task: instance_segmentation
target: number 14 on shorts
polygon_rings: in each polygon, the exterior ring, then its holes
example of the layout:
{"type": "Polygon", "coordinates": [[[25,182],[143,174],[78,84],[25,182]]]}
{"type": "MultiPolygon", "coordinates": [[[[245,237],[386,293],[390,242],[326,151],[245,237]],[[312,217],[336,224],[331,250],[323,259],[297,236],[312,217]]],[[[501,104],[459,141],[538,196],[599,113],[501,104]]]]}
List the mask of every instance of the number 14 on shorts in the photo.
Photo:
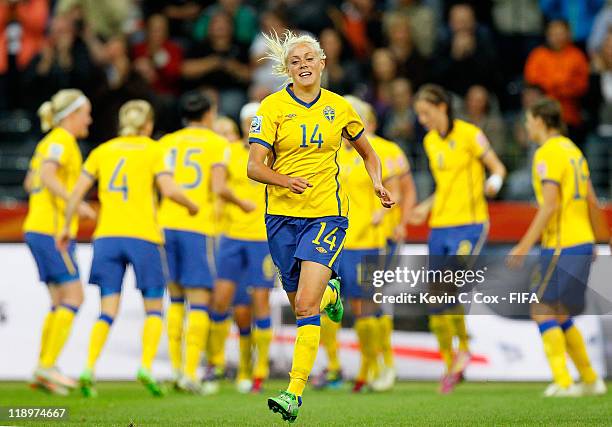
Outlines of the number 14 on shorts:
{"type": "MultiPolygon", "coordinates": [[[[334,227],[331,232],[327,233],[323,238],[323,242],[329,244],[329,250],[332,252],[336,245],[336,237],[335,233],[336,233],[339,227],[334,227]]],[[[320,224],[320,229],[316,237],[312,241],[312,243],[318,246],[321,246],[321,240],[320,240],[324,233],[326,229],[327,223],[322,221],[320,224]]]]}

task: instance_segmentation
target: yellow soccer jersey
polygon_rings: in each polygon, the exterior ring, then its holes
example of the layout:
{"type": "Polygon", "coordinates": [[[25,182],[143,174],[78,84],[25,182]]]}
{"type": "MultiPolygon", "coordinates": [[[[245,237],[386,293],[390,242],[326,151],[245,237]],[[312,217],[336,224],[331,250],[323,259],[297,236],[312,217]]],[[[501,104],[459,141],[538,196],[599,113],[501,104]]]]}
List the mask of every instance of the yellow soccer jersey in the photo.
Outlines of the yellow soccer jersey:
{"type": "MultiPolygon", "coordinates": [[[[372,226],[372,219],[375,212],[382,208],[380,201],[374,192],[371,180],[361,157],[356,150],[342,147],[338,155],[338,161],[341,170],[340,177],[341,183],[348,193],[350,204],[348,217],[349,223],[344,249],[376,249],[384,247],[386,238],[384,222],[376,226],[372,226]]],[[[389,169],[383,167],[383,180],[388,178],[389,169]]]]}
{"type": "MultiPolygon", "coordinates": [[[[38,144],[31,160],[29,168],[32,178],[32,187],[29,199],[29,210],[24,223],[24,231],[55,235],[64,228],[64,221],[65,201],[52,195],[50,191],[41,184],[40,169],[44,162],[51,161],[59,165],[57,176],[68,192],[71,192],[81,172],[82,164],[82,156],[76,140],[69,132],[62,128],[56,127],[47,134],[38,144]]],[[[78,225],[78,217],[74,217],[70,227],[71,235],[76,236],[78,225]]]]}
{"type": "Polygon", "coordinates": [[[248,178],[247,173],[247,167],[249,150],[241,141],[230,144],[228,160],[228,182],[230,188],[239,199],[252,201],[257,207],[254,211],[246,213],[237,206],[228,202],[225,206],[226,221],[223,232],[226,236],[233,239],[257,241],[265,241],[267,237],[264,218],[265,210],[265,185],[248,178]]]}
{"type": "Polygon", "coordinates": [[[572,141],[561,136],[550,139],[538,148],[534,156],[532,176],[535,195],[539,205],[543,203],[542,182],[553,182],[559,186],[561,200],[559,209],[548,223],[543,233],[541,243],[542,247],[551,248],[563,248],[571,246],[594,242],[594,235],[590,221],[588,203],[586,199],[589,179],[589,171],[586,159],[572,141]]]}
{"type": "Polygon", "coordinates": [[[428,132],[424,140],[424,145],[436,186],[434,202],[429,223],[430,227],[448,227],[482,223],[488,221],[488,212],[486,200],[484,194],[485,171],[481,159],[490,147],[488,140],[482,131],[475,126],[461,120],[454,120],[452,131],[443,139],[436,130],[428,132]]]}
{"type": "MultiPolygon", "coordinates": [[[[409,163],[404,153],[396,143],[387,140],[378,136],[367,137],[379,156],[383,167],[383,173],[387,174],[387,179],[394,177],[400,177],[410,172],[409,163]]],[[[385,230],[385,238],[391,238],[394,236],[395,227],[401,222],[401,209],[398,203],[386,211],[383,221],[383,227],[385,230]]]]}
{"type": "Polygon", "coordinates": [[[168,199],[162,200],[160,212],[160,223],[163,228],[195,232],[213,236],[217,234],[220,218],[218,218],[218,204],[211,188],[211,170],[214,165],[225,165],[225,151],[228,147],[228,141],[211,130],[205,128],[189,127],[168,135],[160,140],[174,174],[174,179],[191,199],[199,206],[199,213],[195,216],[189,216],[187,209],[168,199]]]}
{"type": "Polygon", "coordinates": [[[109,237],[132,237],[160,244],[164,242],[157,218],[157,195],[155,189],[155,179],[158,175],[172,172],[165,161],[164,152],[156,142],[147,137],[140,136],[117,137],[94,149],[84,164],[83,171],[98,182],[98,195],[101,207],[94,238],[109,237]]]}
{"type": "Polygon", "coordinates": [[[348,212],[348,200],[338,178],[339,170],[337,159],[342,137],[352,140],[357,140],[365,129],[359,116],[345,99],[334,93],[322,88],[318,97],[310,103],[305,103],[297,98],[289,86],[265,98],[252,122],[248,142],[262,144],[273,151],[274,161],[271,166],[274,171],[294,177],[303,177],[313,185],[301,194],[292,193],[289,189],[270,185],[266,187],[267,203],[266,210],[268,214],[310,218],[328,216],[346,216],[348,212]]]}

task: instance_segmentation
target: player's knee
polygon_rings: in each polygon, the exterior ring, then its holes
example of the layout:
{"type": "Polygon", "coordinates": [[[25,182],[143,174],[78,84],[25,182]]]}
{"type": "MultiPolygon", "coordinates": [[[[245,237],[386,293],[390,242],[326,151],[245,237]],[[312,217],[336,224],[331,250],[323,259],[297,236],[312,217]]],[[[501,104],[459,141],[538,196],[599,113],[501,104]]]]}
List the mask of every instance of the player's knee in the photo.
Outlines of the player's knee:
{"type": "Polygon", "coordinates": [[[295,315],[298,317],[302,317],[315,315],[320,312],[320,308],[318,303],[311,298],[301,297],[297,296],[295,300],[295,315]]]}

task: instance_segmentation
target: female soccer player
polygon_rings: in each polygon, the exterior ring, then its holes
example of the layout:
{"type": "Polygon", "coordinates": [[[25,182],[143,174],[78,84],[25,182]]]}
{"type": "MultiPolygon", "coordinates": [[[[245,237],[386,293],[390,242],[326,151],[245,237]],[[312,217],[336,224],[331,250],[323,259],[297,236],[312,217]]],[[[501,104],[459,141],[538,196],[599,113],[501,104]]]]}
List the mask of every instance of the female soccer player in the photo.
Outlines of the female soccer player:
{"type": "Polygon", "coordinates": [[[275,61],[274,69],[277,74],[287,77],[290,83],[283,89],[265,98],[251,125],[249,136],[250,148],[248,167],[248,177],[266,184],[266,226],[271,256],[280,271],[281,280],[297,319],[297,333],[288,389],[276,397],[268,399],[268,407],[275,412],[280,412],[284,420],[293,421],[297,418],[302,393],[315,360],[320,340],[320,311],[324,308],[332,320],[340,322],[343,312],[338,286],[329,283],[332,273],[338,274],[338,257],[343,246],[347,228],[348,198],[338,179],[339,167],[336,160],[343,136],[350,141],[362,157],[376,193],[385,208],[394,205],[382,183],[380,160],[363,134],[364,126],[352,107],[340,96],[321,88],[321,74],[325,65],[325,55],[316,39],[309,36],[298,36],[287,30],[283,35],[266,36],[269,58],[275,61]],[[268,164],[264,161],[271,154],[274,160],[268,164]]]}
{"type": "Polygon", "coordinates": [[[153,395],[162,395],[162,390],[151,374],[151,366],[156,353],[162,330],[162,299],[167,279],[161,249],[163,238],[156,216],[157,199],[154,188],[157,187],[163,196],[171,199],[188,209],[191,215],[197,214],[198,208],[180,189],[174,182],[160,146],[149,138],[153,129],[153,109],[146,101],[134,100],[124,104],[119,111],[120,136],[105,143],[94,149],[83,166],[83,172],[77,182],[66,206],[66,223],[58,238],[58,247],[64,250],[68,247],[70,238],[69,224],[77,207],[89,189],[97,181],[101,210],[99,220],[94,235],[92,264],[89,282],[99,286],[101,298],[101,313],[91,332],[87,365],[80,378],[81,390],[85,396],[94,396],[96,392],[93,386],[94,368],[118,311],[123,278],[127,265],[131,264],[135,272],[137,285],[143,296],[146,318],[143,329],[141,366],[136,376],[153,395]]]}
{"type": "Polygon", "coordinates": [[[227,197],[222,191],[225,186],[225,153],[229,142],[211,130],[216,114],[216,107],[209,98],[199,92],[195,91],[185,94],[181,100],[182,117],[186,124],[185,128],[161,138],[160,144],[169,159],[175,180],[183,189],[186,195],[197,202],[200,209],[198,215],[192,217],[182,205],[166,197],[161,201],[160,222],[165,234],[165,246],[168,262],[170,278],[169,291],[171,300],[167,321],[170,359],[175,373],[176,386],[181,390],[193,393],[201,393],[200,381],[197,377],[197,369],[200,363],[202,352],[206,347],[210,326],[209,307],[214,278],[213,237],[216,225],[214,206],[216,194],[227,197]],[[185,296],[188,304],[189,312],[185,317],[185,296]],[[182,328],[186,317],[186,326],[185,335],[182,328]]]}
{"type": "Polygon", "coordinates": [[[526,128],[530,139],[539,145],[533,159],[532,178],[539,209],[526,233],[510,253],[507,264],[518,268],[537,241],[541,240],[540,261],[540,281],[534,290],[540,302],[531,305],[531,317],[537,322],[554,380],[544,392],[545,397],[593,395],[606,394],[606,385],[592,368],[581,333],[573,323],[572,316],[583,312],[585,301],[585,293],[594,251],[594,232],[605,221],[599,211],[597,199],[590,180],[586,159],[572,141],[563,136],[564,127],[559,102],[549,99],[542,99],[529,108],[526,115],[526,128]],[[581,384],[574,385],[566,364],[566,351],[570,356],[580,374],[581,384]]]}
{"type": "MultiPolygon", "coordinates": [[[[415,108],[419,121],[429,131],[423,141],[436,186],[434,194],[413,209],[412,218],[414,223],[423,223],[431,210],[429,222],[431,229],[428,243],[431,269],[440,270],[452,267],[452,256],[478,255],[486,239],[488,228],[488,212],[485,196],[491,197],[497,194],[501,187],[506,173],[505,167],[491,148],[488,140],[482,131],[474,125],[454,118],[450,98],[444,89],[436,85],[423,85],[415,97],[415,108]],[[485,183],[485,166],[491,174],[485,183]]],[[[440,392],[445,393],[452,391],[470,360],[468,340],[462,305],[430,307],[430,328],[437,338],[441,355],[446,365],[446,373],[442,378],[440,392]],[[454,335],[458,337],[459,348],[454,358],[452,345],[454,335]]]]}
{"type": "MultiPolygon", "coordinates": [[[[247,165],[249,149],[248,136],[251,122],[260,106],[260,103],[249,103],[242,108],[240,116],[245,139],[230,144],[227,162],[228,186],[238,199],[242,201],[241,205],[228,205],[225,212],[226,216],[225,226],[219,241],[216,258],[217,272],[217,280],[215,284],[213,309],[218,319],[227,317],[233,300],[234,318],[239,330],[240,352],[237,380],[237,389],[242,392],[260,392],[264,381],[269,374],[268,361],[269,349],[272,338],[269,297],[270,291],[274,286],[275,270],[268,248],[264,221],[265,207],[265,186],[247,177],[247,165]],[[253,346],[256,351],[255,365],[251,367],[251,350],[253,346]],[[251,323],[256,327],[251,333],[251,323]]],[[[215,348],[224,349],[228,329],[218,327],[209,339],[217,341],[215,348]]]]}
{"type": "MultiPolygon", "coordinates": [[[[76,139],[87,137],[91,118],[91,104],[81,91],[74,89],[66,89],[60,91],[38,109],[43,132],[51,131],[37,145],[23,186],[29,194],[29,210],[24,225],[25,238],[37,265],[41,282],[46,282],[52,305],[43,323],[39,363],[34,375],[33,385],[38,385],[54,393],[63,394],[77,385],[74,381],[60,374],[54,366],[71,331],[73,320],[83,300],[83,292],[76,261],[74,238],[79,224],[76,217],[68,225],[70,241],[65,250],[59,251],[55,246],[54,238],[64,227],[64,210],[66,202],[79,176],[83,160],[76,139]]],[[[78,213],[82,216],[94,219],[96,214],[85,202],[78,205],[78,213]]]]}

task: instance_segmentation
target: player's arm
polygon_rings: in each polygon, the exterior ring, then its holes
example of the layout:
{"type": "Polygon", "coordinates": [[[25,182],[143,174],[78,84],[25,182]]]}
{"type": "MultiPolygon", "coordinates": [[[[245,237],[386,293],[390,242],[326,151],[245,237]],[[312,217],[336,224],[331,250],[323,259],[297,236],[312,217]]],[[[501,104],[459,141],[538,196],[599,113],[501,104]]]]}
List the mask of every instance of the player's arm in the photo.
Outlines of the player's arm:
{"type": "Polygon", "coordinates": [[[542,181],[542,188],[543,203],[539,206],[538,210],[527,231],[516,246],[510,251],[507,261],[508,266],[517,268],[521,266],[523,262],[523,256],[527,255],[531,249],[540,239],[544,229],[553,216],[560,207],[559,183],[551,181],[542,181]]]}
{"type": "MultiPolygon", "coordinates": [[[[57,174],[59,168],[59,164],[54,161],[48,160],[42,162],[40,174],[42,185],[48,189],[53,196],[60,198],[66,201],[70,198],[70,194],[58,177],[57,174]]],[[[96,218],[96,211],[87,203],[83,201],[77,205],[79,216],[85,218],[92,219],[92,220],[96,218]]]]}
{"type": "Polygon", "coordinates": [[[32,190],[33,186],[34,174],[30,168],[27,172],[22,185],[27,194],[30,194],[32,190]]]}
{"type": "Polygon", "coordinates": [[[411,173],[408,172],[399,177],[398,181],[401,197],[400,207],[401,211],[401,219],[395,230],[395,238],[397,241],[404,240],[406,227],[410,222],[412,212],[415,208],[417,201],[416,187],[411,173]]]}
{"type": "Polygon", "coordinates": [[[73,218],[80,206],[84,203],[83,200],[85,196],[94,184],[95,180],[93,177],[86,173],[82,173],[76,183],[71,194],[68,197],[66,202],[64,228],[57,237],[56,242],[59,249],[63,251],[67,250],[70,242],[70,226],[73,218]]]}
{"type": "Polygon", "coordinates": [[[364,134],[363,132],[356,140],[349,140],[363,160],[367,171],[373,184],[376,195],[380,198],[382,206],[388,209],[396,203],[391,198],[389,191],[382,185],[382,168],[380,159],[364,134]]]}
{"type": "Polygon", "coordinates": [[[489,148],[482,157],[481,160],[490,174],[490,175],[485,184],[485,195],[488,197],[494,197],[498,193],[502,186],[507,173],[505,166],[503,164],[493,149],[489,148]]]}
{"type": "Polygon", "coordinates": [[[414,207],[407,215],[407,224],[414,225],[420,225],[424,223],[433,207],[434,202],[435,198],[435,191],[434,193],[414,207]]]}
{"type": "Polygon", "coordinates": [[[162,196],[171,200],[183,206],[188,209],[190,215],[196,215],[199,210],[198,206],[189,198],[175,182],[169,173],[159,173],[155,179],[156,185],[162,196]]]}
{"type": "Polygon", "coordinates": [[[600,242],[603,241],[610,241],[610,232],[607,220],[600,206],[597,196],[589,178],[587,190],[587,200],[589,211],[590,222],[594,233],[596,241],[600,242]]]}
{"type": "Polygon", "coordinates": [[[249,152],[249,156],[247,168],[247,174],[250,179],[269,185],[274,185],[286,188],[292,192],[298,194],[302,194],[307,188],[313,186],[306,179],[299,177],[291,177],[272,170],[266,163],[266,159],[270,149],[258,143],[251,143],[249,152]]]}
{"type": "Polygon", "coordinates": [[[237,205],[242,210],[247,213],[252,211],[257,207],[254,203],[248,200],[243,200],[237,197],[228,185],[227,170],[224,165],[214,165],[211,169],[211,191],[226,202],[237,205]]]}

